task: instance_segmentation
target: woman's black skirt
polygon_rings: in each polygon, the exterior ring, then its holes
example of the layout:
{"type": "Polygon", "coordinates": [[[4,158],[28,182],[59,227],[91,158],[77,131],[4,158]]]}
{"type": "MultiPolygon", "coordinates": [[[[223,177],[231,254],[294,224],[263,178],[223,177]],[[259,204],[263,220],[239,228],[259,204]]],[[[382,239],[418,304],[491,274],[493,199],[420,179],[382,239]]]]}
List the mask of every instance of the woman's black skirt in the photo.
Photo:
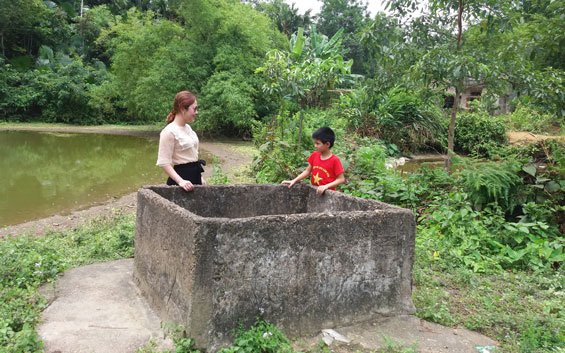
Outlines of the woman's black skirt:
{"type": "MultiPolygon", "coordinates": [[[[197,185],[202,185],[201,173],[205,171],[202,166],[206,165],[206,160],[198,160],[197,162],[193,162],[184,164],[176,165],[172,168],[185,180],[189,180],[192,184],[197,185]]],[[[167,181],[167,185],[179,185],[169,177],[167,181]]]]}

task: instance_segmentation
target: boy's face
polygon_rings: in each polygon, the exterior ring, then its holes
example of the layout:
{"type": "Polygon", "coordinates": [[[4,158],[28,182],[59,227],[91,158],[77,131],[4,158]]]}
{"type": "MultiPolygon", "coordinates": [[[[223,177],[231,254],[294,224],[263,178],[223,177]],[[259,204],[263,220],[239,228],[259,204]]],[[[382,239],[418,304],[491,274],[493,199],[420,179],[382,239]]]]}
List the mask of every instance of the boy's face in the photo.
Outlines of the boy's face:
{"type": "Polygon", "coordinates": [[[315,139],[314,138],[314,143],[315,151],[321,153],[323,153],[329,150],[330,150],[330,142],[323,143],[322,141],[315,139]]]}

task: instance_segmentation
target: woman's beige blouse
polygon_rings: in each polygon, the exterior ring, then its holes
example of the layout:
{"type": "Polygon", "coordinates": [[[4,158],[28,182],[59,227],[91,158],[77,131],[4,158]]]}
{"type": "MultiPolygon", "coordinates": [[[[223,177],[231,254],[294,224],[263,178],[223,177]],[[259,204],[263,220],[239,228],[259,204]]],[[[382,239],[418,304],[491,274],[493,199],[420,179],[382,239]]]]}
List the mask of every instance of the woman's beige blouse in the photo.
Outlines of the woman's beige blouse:
{"type": "Polygon", "coordinates": [[[199,141],[197,135],[187,123],[182,127],[173,122],[167,125],[160,133],[160,138],[157,165],[160,166],[184,164],[198,161],[198,151],[199,141]]]}

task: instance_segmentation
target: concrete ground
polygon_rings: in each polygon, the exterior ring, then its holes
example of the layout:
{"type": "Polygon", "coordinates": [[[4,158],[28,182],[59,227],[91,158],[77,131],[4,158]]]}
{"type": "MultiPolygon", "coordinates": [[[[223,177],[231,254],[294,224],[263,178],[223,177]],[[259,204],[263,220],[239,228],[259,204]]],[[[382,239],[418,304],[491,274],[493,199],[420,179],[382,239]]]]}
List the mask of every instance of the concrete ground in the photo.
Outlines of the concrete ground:
{"type": "Polygon", "coordinates": [[[57,280],[53,286],[44,287],[42,291],[52,302],[43,313],[43,323],[38,327],[38,331],[45,344],[44,348],[46,353],[116,353],[137,352],[138,348],[149,343],[149,339],[155,339],[157,344],[164,349],[173,347],[172,341],[164,339],[159,319],[149,307],[132,281],[133,259],[115,261],[94,264],[66,271],[62,277],[57,280]]]}
{"type": "MultiPolygon", "coordinates": [[[[67,271],[58,281],[42,290],[51,302],[43,314],[44,322],[38,327],[38,331],[45,344],[45,353],[73,353],[77,352],[110,353],[133,353],[153,339],[161,349],[172,349],[172,341],[164,338],[159,319],[148,306],[132,280],[133,260],[127,259],[103,263],[98,263],[67,271]]],[[[495,346],[496,342],[480,334],[464,329],[455,329],[427,322],[412,316],[401,316],[378,319],[351,327],[333,328],[337,332],[351,340],[349,344],[334,342],[330,347],[331,351],[342,353],[360,351],[365,352],[374,351],[386,345],[385,339],[408,346],[416,344],[419,352],[428,353],[452,352],[457,353],[479,353],[478,347],[495,346]]],[[[308,349],[318,345],[322,338],[321,333],[319,336],[298,338],[295,345],[299,349],[308,349]]]]}
{"type": "MultiPolygon", "coordinates": [[[[364,352],[371,352],[390,345],[404,348],[415,347],[418,352],[423,353],[488,353],[492,352],[497,343],[491,339],[478,333],[461,328],[451,328],[428,322],[414,316],[404,315],[405,316],[386,317],[348,327],[341,327],[334,330],[352,341],[347,344],[336,342],[332,351],[342,353],[347,353],[359,351],[364,352]]],[[[296,348],[311,348],[323,338],[322,334],[315,337],[302,339],[296,348]]]]}

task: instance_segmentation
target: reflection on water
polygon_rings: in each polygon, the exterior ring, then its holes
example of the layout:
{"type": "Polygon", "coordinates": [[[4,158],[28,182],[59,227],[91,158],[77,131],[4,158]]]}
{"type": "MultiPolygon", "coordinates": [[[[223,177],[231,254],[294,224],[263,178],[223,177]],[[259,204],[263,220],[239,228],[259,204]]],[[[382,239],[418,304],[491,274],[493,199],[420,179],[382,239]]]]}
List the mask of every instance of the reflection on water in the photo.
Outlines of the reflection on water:
{"type": "Polygon", "coordinates": [[[158,142],[157,138],[95,134],[48,133],[15,131],[0,131],[0,227],[45,217],[110,199],[137,190],[140,186],[164,182],[167,178],[161,168],[155,166],[157,156],[158,142]]]}

